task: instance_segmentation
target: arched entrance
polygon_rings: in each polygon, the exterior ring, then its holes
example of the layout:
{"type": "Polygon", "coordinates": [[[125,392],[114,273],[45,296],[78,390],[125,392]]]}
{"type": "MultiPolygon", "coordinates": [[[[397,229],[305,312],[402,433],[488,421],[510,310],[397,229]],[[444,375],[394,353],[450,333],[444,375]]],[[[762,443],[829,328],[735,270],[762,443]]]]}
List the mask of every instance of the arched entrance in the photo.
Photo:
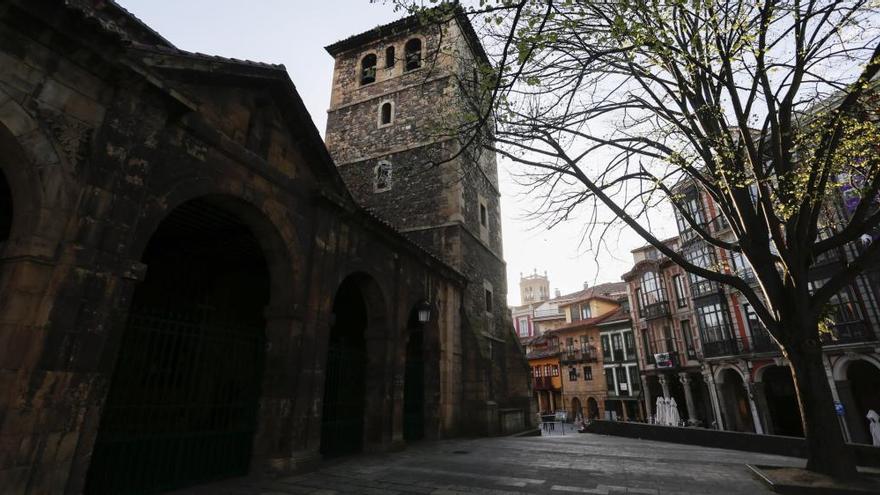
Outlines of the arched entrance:
{"type": "Polygon", "coordinates": [[[9,237],[12,225],[13,211],[12,193],[4,173],[0,170],[0,243],[6,241],[9,237]]]}
{"type": "Polygon", "coordinates": [[[589,419],[599,419],[599,410],[598,403],[595,398],[589,397],[587,401],[587,405],[588,415],[589,419]]]}
{"type": "Polygon", "coordinates": [[[762,381],[768,409],[774,435],[797,436],[803,437],[803,432],[800,411],[797,400],[796,390],[793,381],[790,368],[772,365],[762,370],[762,381]]]}
{"type": "Polygon", "coordinates": [[[372,313],[378,309],[367,303],[369,277],[361,273],[347,277],[342,283],[335,296],[332,312],[332,323],[328,342],[325,375],[320,451],[326,458],[358,452],[363,448],[366,410],[366,394],[368,354],[366,335],[372,313]]]}
{"type": "Polygon", "coordinates": [[[851,392],[856,409],[854,418],[864,426],[865,433],[864,443],[871,444],[871,439],[866,416],[870,409],[880,414],[880,368],[867,361],[861,359],[850,362],[845,375],[850,382],[851,392]]]}
{"type": "Polygon", "coordinates": [[[744,432],[753,432],[755,431],[748,399],[744,383],[742,376],[736,371],[730,368],[721,370],[718,376],[718,379],[722,405],[722,410],[725,417],[725,429],[744,432]]]}
{"type": "Polygon", "coordinates": [[[583,417],[583,412],[580,400],[576,397],[572,398],[570,408],[571,406],[570,416],[572,420],[576,420],[583,417]]]}
{"type": "Polygon", "coordinates": [[[193,200],[180,205],[164,219],[151,238],[141,259],[147,266],[146,278],[136,287],[103,412],[87,480],[87,494],[152,493],[248,472],[256,423],[265,345],[263,312],[270,296],[270,278],[263,252],[251,229],[227,207],[228,201],[214,198],[193,200]]]}
{"type": "Polygon", "coordinates": [[[414,308],[411,312],[407,326],[409,335],[406,351],[406,361],[404,391],[404,439],[408,442],[424,439],[424,418],[425,412],[424,399],[425,389],[424,337],[424,325],[418,321],[418,309],[414,308]]]}

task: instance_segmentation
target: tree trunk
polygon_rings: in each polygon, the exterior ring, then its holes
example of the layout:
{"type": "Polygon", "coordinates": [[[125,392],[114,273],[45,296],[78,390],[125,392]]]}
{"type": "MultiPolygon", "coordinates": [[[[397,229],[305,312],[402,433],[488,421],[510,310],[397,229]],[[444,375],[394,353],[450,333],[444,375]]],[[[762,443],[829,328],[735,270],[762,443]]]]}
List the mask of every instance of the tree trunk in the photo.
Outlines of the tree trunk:
{"type": "MultiPolygon", "coordinates": [[[[791,346],[787,353],[791,366],[803,423],[803,427],[807,445],[808,457],[806,469],[838,478],[851,479],[857,475],[854,452],[846,445],[833,405],[833,398],[825,370],[821,345],[816,337],[810,336],[791,346]]],[[[811,334],[818,337],[818,332],[811,334]]],[[[805,335],[802,328],[800,334],[805,335]]]]}

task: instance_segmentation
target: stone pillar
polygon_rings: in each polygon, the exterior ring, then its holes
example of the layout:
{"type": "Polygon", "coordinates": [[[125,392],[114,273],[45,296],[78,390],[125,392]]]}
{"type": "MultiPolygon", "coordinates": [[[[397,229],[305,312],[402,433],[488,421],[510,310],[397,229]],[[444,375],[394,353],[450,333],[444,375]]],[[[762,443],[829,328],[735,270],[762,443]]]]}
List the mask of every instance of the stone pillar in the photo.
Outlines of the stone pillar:
{"type": "Polygon", "coordinates": [[[642,392],[644,401],[645,411],[644,417],[646,421],[651,422],[651,415],[652,407],[651,409],[652,400],[651,393],[648,384],[647,376],[643,374],[641,375],[642,387],[642,392]]]}
{"type": "Polygon", "coordinates": [[[720,407],[717,388],[711,368],[711,367],[703,369],[704,380],[707,384],[717,429],[721,430],[725,429],[724,422],[720,407]]]}
{"type": "MultiPolygon", "coordinates": [[[[842,382],[836,382],[834,378],[832,366],[829,358],[827,354],[823,354],[823,363],[826,376],[832,393],[833,401],[844,403],[845,413],[844,417],[838,416],[839,424],[845,441],[849,442],[858,441],[853,438],[860,435],[866,431],[865,423],[865,418],[856,418],[857,414],[854,401],[849,388],[849,382],[846,380],[846,388],[849,393],[848,402],[850,403],[845,403],[843,398],[839,392],[837,384],[842,382]],[[858,419],[858,424],[854,423],[851,419],[858,419]]],[[[865,434],[864,442],[870,443],[870,438],[865,434]]]]}
{"type": "Polygon", "coordinates": [[[684,389],[688,418],[687,423],[692,426],[697,424],[696,414],[695,409],[692,389],[691,386],[691,379],[688,372],[683,372],[678,374],[679,378],[684,389]]]}
{"type": "Polygon", "coordinates": [[[664,398],[668,399],[670,396],[668,379],[666,374],[658,374],[658,379],[660,384],[662,388],[664,398]]]}
{"type": "Polygon", "coordinates": [[[753,422],[755,433],[762,434],[764,433],[760,419],[755,402],[753,393],[752,388],[753,382],[749,381],[744,381],[743,384],[749,404],[753,422]]]}
{"type": "Polygon", "coordinates": [[[756,382],[752,384],[752,388],[754,396],[754,400],[758,411],[760,420],[765,434],[774,434],[774,430],[772,420],[770,416],[769,407],[767,403],[765,387],[766,385],[762,382],[756,382]]]}
{"type": "Polygon", "coordinates": [[[845,419],[844,424],[847,428],[849,433],[848,440],[853,442],[871,444],[871,441],[867,427],[867,420],[860,416],[852,391],[850,382],[846,380],[835,382],[835,387],[831,389],[836,391],[838,396],[838,400],[843,404],[845,412],[845,419]]]}

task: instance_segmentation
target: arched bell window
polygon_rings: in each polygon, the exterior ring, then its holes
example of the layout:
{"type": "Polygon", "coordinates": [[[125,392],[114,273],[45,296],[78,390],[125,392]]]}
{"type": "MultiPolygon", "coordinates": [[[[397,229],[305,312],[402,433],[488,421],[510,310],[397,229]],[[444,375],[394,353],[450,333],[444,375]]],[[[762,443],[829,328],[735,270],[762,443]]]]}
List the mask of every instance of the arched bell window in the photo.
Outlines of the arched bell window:
{"type": "Polygon", "coordinates": [[[422,43],[419,38],[409,39],[405,45],[405,71],[409,71],[417,69],[422,65],[422,43]]]}
{"type": "Polygon", "coordinates": [[[394,114],[394,107],[392,102],[387,101],[380,104],[379,115],[379,127],[388,126],[393,122],[394,114]]]}
{"type": "Polygon", "coordinates": [[[392,68],[395,64],[395,46],[388,46],[385,51],[385,68],[392,68]]]}
{"type": "Polygon", "coordinates": [[[364,85],[375,82],[377,58],[375,54],[368,54],[361,60],[361,71],[360,84],[364,85]]]}

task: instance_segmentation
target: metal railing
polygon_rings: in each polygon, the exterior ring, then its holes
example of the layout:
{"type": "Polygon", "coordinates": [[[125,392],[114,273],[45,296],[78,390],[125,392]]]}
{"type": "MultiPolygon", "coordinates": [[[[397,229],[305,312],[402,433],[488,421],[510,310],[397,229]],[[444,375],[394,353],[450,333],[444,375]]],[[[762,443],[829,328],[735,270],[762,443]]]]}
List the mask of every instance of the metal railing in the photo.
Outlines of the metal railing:
{"type": "Polygon", "coordinates": [[[535,377],[533,380],[533,390],[557,390],[560,388],[553,385],[552,380],[553,377],[535,377]]]}
{"type": "Polygon", "coordinates": [[[650,304],[643,305],[641,309],[641,317],[647,319],[651,319],[668,316],[670,314],[670,310],[668,301],[665,300],[650,304]]]}
{"type": "Polygon", "coordinates": [[[876,340],[876,337],[866,322],[862,320],[837,323],[833,326],[831,333],[822,334],[822,340],[825,345],[834,345],[861,342],[868,342],[876,340]]]}
{"type": "Polygon", "coordinates": [[[557,317],[564,317],[564,312],[558,309],[544,309],[542,310],[535,310],[534,314],[534,318],[557,317]]]}
{"type": "Polygon", "coordinates": [[[562,363],[581,362],[596,362],[598,359],[598,353],[594,347],[591,347],[585,350],[583,349],[578,349],[571,351],[565,351],[560,356],[560,360],[562,363]]]}

